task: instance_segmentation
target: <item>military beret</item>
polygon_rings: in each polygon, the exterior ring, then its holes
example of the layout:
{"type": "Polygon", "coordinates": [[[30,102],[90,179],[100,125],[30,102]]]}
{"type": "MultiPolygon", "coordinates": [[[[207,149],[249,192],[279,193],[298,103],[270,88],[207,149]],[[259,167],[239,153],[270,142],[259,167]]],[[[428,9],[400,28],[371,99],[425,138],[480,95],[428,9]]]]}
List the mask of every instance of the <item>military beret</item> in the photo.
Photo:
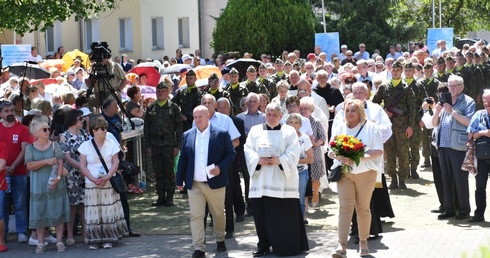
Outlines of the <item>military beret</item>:
{"type": "Polygon", "coordinates": [[[209,79],[214,80],[218,79],[218,75],[216,73],[212,73],[209,77],[209,79]]]}
{"type": "Polygon", "coordinates": [[[265,66],[262,62],[259,67],[259,70],[262,70],[267,69],[266,64],[265,66]]]}
{"type": "Polygon", "coordinates": [[[256,68],[252,65],[251,65],[247,68],[247,72],[254,73],[256,72],[256,68]]]}
{"type": "Polygon", "coordinates": [[[438,58],[437,63],[438,64],[445,64],[445,61],[443,57],[442,56],[438,58]]]}
{"type": "Polygon", "coordinates": [[[161,82],[157,85],[156,89],[168,89],[168,86],[164,83],[166,82],[161,81],[163,82],[161,82]]]}
{"type": "Polygon", "coordinates": [[[225,67],[221,70],[221,74],[224,75],[229,73],[231,69],[229,67],[225,67]]]}
{"type": "Polygon", "coordinates": [[[191,76],[196,76],[196,74],[192,69],[188,71],[186,75],[186,77],[191,76]]]}
{"type": "Polygon", "coordinates": [[[275,60],[275,64],[284,64],[284,62],[280,59],[279,58],[275,60]]]}
{"type": "Polygon", "coordinates": [[[466,51],[465,56],[472,57],[474,57],[474,54],[470,51],[466,51]]]}
{"type": "MultiPolygon", "coordinates": [[[[428,61],[429,62],[425,62],[423,68],[425,69],[429,69],[434,67],[432,66],[434,66],[432,62],[428,61]]],[[[443,62],[444,64],[444,61],[443,62]]],[[[439,62],[438,63],[439,65],[439,62]]]]}
{"type": "Polygon", "coordinates": [[[454,61],[455,60],[453,56],[448,55],[445,60],[446,61],[454,61]]]}
{"type": "Polygon", "coordinates": [[[291,66],[291,62],[290,61],[286,61],[284,64],[284,66],[291,66]]]}
{"type": "Polygon", "coordinates": [[[415,68],[415,67],[412,62],[408,61],[409,62],[405,62],[403,67],[406,69],[415,68]]]}
{"type": "Polygon", "coordinates": [[[394,62],[392,66],[392,68],[403,68],[403,66],[402,62],[401,62],[397,60],[397,61],[394,62]]]}
{"type": "Polygon", "coordinates": [[[239,73],[237,69],[233,67],[233,69],[232,67],[229,73],[231,75],[239,75],[239,73]]]}

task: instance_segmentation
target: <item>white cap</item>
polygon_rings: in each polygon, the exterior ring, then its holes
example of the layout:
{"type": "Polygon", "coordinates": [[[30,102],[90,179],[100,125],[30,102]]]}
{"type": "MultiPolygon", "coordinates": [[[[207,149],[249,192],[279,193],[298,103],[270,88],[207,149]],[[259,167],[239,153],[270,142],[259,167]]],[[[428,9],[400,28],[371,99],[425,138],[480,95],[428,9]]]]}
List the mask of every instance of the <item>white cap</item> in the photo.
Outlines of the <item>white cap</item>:
{"type": "Polygon", "coordinates": [[[345,49],[343,48],[347,49],[347,44],[346,46],[345,44],[341,46],[341,49],[345,49]]]}
{"type": "Polygon", "coordinates": [[[83,107],[79,109],[79,110],[83,112],[82,116],[84,117],[92,113],[87,107],[83,107]]]}
{"type": "Polygon", "coordinates": [[[185,60],[191,59],[190,55],[188,54],[186,54],[182,56],[182,62],[187,61],[185,60]]]}

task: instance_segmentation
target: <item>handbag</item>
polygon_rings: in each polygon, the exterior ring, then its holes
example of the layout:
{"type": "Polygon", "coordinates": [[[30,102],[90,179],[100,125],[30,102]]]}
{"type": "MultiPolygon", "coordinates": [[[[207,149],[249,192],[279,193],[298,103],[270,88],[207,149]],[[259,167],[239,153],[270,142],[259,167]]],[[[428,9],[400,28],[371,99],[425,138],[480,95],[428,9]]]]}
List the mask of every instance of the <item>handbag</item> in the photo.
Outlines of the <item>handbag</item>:
{"type": "MultiPolygon", "coordinates": [[[[477,159],[485,160],[490,159],[490,138],[488,137],[483,136],[475,140],[475,148],[476,152],[475,155],[477,159]]],[[[484,119],[487,129],[489,129],[488,122],[487,120],[488,114],[484,117],[484,119]]]]}
{"type": "Polygon", "coordinates": [[[129,161],[121,160],[118,167],[118,170],[122,170],[122,174],[125,176],[135,176],[139,174],[140,172],[140,167],[135,165],[129,161]]]}
{"type": "MultiPolygon", "coordinates": [[[[339,165],[330,171],[327,178],[329,182],[337,182],[341,179],[342,171],[342,165],[339,165]]],[[[363,128],[365,124],[365,122],[360,128],[359,130],[354,137],[356,137],[358,136],[360,132],[363,128]]]]}
{"type": "MultiPolygon", "coordinates": [[[[114,190],[118,193],[123,193],[127,191],[127,186],[125,182],[123,177],[118,173],[117,172],[110,178],[110,182],[114,190]]],[[[108,172],[109,174],[109,170],[96,144],[94,139],[91,139],[92,143],[103,166],[107,174],[108,172]]]]}

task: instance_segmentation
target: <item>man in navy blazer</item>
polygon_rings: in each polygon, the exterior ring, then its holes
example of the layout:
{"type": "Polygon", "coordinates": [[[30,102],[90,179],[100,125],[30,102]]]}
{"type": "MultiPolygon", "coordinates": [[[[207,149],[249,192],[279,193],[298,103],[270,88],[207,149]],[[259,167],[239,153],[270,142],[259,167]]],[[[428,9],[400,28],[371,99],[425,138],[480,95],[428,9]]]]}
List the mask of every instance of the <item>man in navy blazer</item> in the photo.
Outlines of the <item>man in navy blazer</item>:
{"type": "Polygon", "coordinates": [[[214,227],[217,245],[217,251],[222,252],[227,249],[224,242],[225,236],[225,215],[224,211],[225,197],[225,188],[228,183],[227,169],[235,158],[235,151],[228,132],[218,127],[214,127],[209,124],[209,113],[207,107],[200,105],[193,110],[193,115],[195,126],[184,133],[182,143],[181,151],[176,174],[176,182],[178,190],[183,190],[184,186],[188,189],[189,205],[191,216],[190,224],[193,244],[195,250],[192,257],[205,257],[205,232],[203,220],[204,219],[206,203],[207,203],[214,220],[214,227]]]}

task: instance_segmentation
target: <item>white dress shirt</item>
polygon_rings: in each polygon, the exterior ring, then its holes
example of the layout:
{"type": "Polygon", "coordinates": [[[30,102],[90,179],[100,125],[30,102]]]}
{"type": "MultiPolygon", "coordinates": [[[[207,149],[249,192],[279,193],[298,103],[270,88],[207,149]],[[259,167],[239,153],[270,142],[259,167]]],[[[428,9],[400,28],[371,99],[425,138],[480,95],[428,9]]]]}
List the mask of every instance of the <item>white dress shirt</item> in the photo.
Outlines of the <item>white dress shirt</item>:
{"type": "Polygon", "coordinates": [[[196,128],[195,152],[194,165],[195,163],[194,176],[194,181],[203,182],[207,182],[207,177],[205,168],[209,165],[207,164],[208,160],[208,154],[210,134],[210,128],[209,126],[202,132],[196,128]]]}

